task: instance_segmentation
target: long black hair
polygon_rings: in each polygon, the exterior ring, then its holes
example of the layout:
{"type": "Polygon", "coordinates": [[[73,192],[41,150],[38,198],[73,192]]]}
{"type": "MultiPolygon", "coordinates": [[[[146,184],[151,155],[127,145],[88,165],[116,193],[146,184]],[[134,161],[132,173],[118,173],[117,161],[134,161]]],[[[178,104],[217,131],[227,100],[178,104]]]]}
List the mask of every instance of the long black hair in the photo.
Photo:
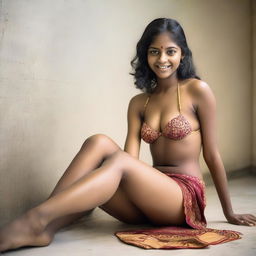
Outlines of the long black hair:
{"type": "Polygon", "coordinates": [[[135,73],[129,73],[134,76],[135,84],[136,88],[140,89],[147,92],[152,92],[152,91],[156,84],[156,76],[149,66],[147,60],[147,53],[149,46],[157,35],[164,32],[169,32],[173,41],[181,48],[182,54],[184,57],[179,66],[177,70],[177,75],[178,79],[182,80],[188,78],[194,78],[201,79],[196,73],[192,58],[192,53],[187,44],[186,38],[183,30],[181,26],[177,21],[173,19],[163,18],[158,18],[149,23],[146,28],[137,44],[135,57],[131,60],[131,65],[135,73]]]}

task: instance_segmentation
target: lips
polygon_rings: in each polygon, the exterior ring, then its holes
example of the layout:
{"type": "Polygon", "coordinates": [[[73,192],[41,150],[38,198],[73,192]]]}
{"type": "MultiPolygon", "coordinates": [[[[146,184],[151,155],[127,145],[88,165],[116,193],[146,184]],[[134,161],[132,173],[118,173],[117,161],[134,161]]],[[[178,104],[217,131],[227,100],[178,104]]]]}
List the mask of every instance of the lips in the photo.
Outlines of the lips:
{"type": "Polygon", "coordinates": [[[171,68],[171,65],[156,65],[157,68],[163,71],[167,70],[171,68]]]}

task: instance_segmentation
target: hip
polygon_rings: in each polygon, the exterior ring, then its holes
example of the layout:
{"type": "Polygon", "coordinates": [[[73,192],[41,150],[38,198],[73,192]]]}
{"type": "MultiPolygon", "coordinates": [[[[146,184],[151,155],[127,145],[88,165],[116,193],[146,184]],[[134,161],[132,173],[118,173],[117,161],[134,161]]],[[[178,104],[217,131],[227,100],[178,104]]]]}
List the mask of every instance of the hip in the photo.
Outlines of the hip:
{"type": "Polygon", "coordinates": [[[153,165],[154,168],[164,173],[177,174],[183,174],[191,176],[194,176],[200,179],[201,180],[203,179],[202,174],[199,163],[193,162],[190,162],[186,163],[178,165],[153,165]]]}

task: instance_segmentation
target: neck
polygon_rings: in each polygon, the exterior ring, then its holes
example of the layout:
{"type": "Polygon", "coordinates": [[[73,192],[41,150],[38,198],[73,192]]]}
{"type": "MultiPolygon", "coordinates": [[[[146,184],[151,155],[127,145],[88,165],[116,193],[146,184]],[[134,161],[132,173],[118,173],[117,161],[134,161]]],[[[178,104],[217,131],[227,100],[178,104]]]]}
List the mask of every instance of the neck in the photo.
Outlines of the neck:
{"type": "Polygon", "coordinates": [[[154,91],[156,93],[166,93],[171,90],[173,90],[177,88],[177,85],[179,81],[178,81],[177,77],[170,77],[167,79],[161,79],[157,78],[157,85],[154,91]]]}

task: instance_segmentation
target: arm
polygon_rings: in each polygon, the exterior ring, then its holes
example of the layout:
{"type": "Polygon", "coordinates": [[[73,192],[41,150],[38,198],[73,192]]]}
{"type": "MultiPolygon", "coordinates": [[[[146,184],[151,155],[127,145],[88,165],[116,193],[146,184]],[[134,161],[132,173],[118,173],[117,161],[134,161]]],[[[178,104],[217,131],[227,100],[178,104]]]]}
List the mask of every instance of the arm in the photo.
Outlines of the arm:
{"type": "Polygon", "coordinates": [[[218,149],[216,131],[216,103],[215,98],[209,86],[205,82],[197,80],[193,87],[195,98],[196,100],[197,112],[199,119],[201,128],[203,149],[203,156],[212,176],[220,201],[222,206],[223,212],[228,222],[235,224],[254,225],[256,224],[256,219],[253,215],[247,214],[243,214],[239,215],[234,213],[232,207],[229,193],[228,188],[228,184],[225,169],[218,149]]]}
{"type": "Polygon", "coordinates": [[[124,150],[125,151],[131,155],[136,158],[139,158],[139,156],[141,140],[140,136],[141,122],[140,110],[142,105],[140,100],[141,96],[141,94],[135,96],[131,99],[129,103],[127,115],[128,129],[127,135],[125,143],[124,150]]]}

